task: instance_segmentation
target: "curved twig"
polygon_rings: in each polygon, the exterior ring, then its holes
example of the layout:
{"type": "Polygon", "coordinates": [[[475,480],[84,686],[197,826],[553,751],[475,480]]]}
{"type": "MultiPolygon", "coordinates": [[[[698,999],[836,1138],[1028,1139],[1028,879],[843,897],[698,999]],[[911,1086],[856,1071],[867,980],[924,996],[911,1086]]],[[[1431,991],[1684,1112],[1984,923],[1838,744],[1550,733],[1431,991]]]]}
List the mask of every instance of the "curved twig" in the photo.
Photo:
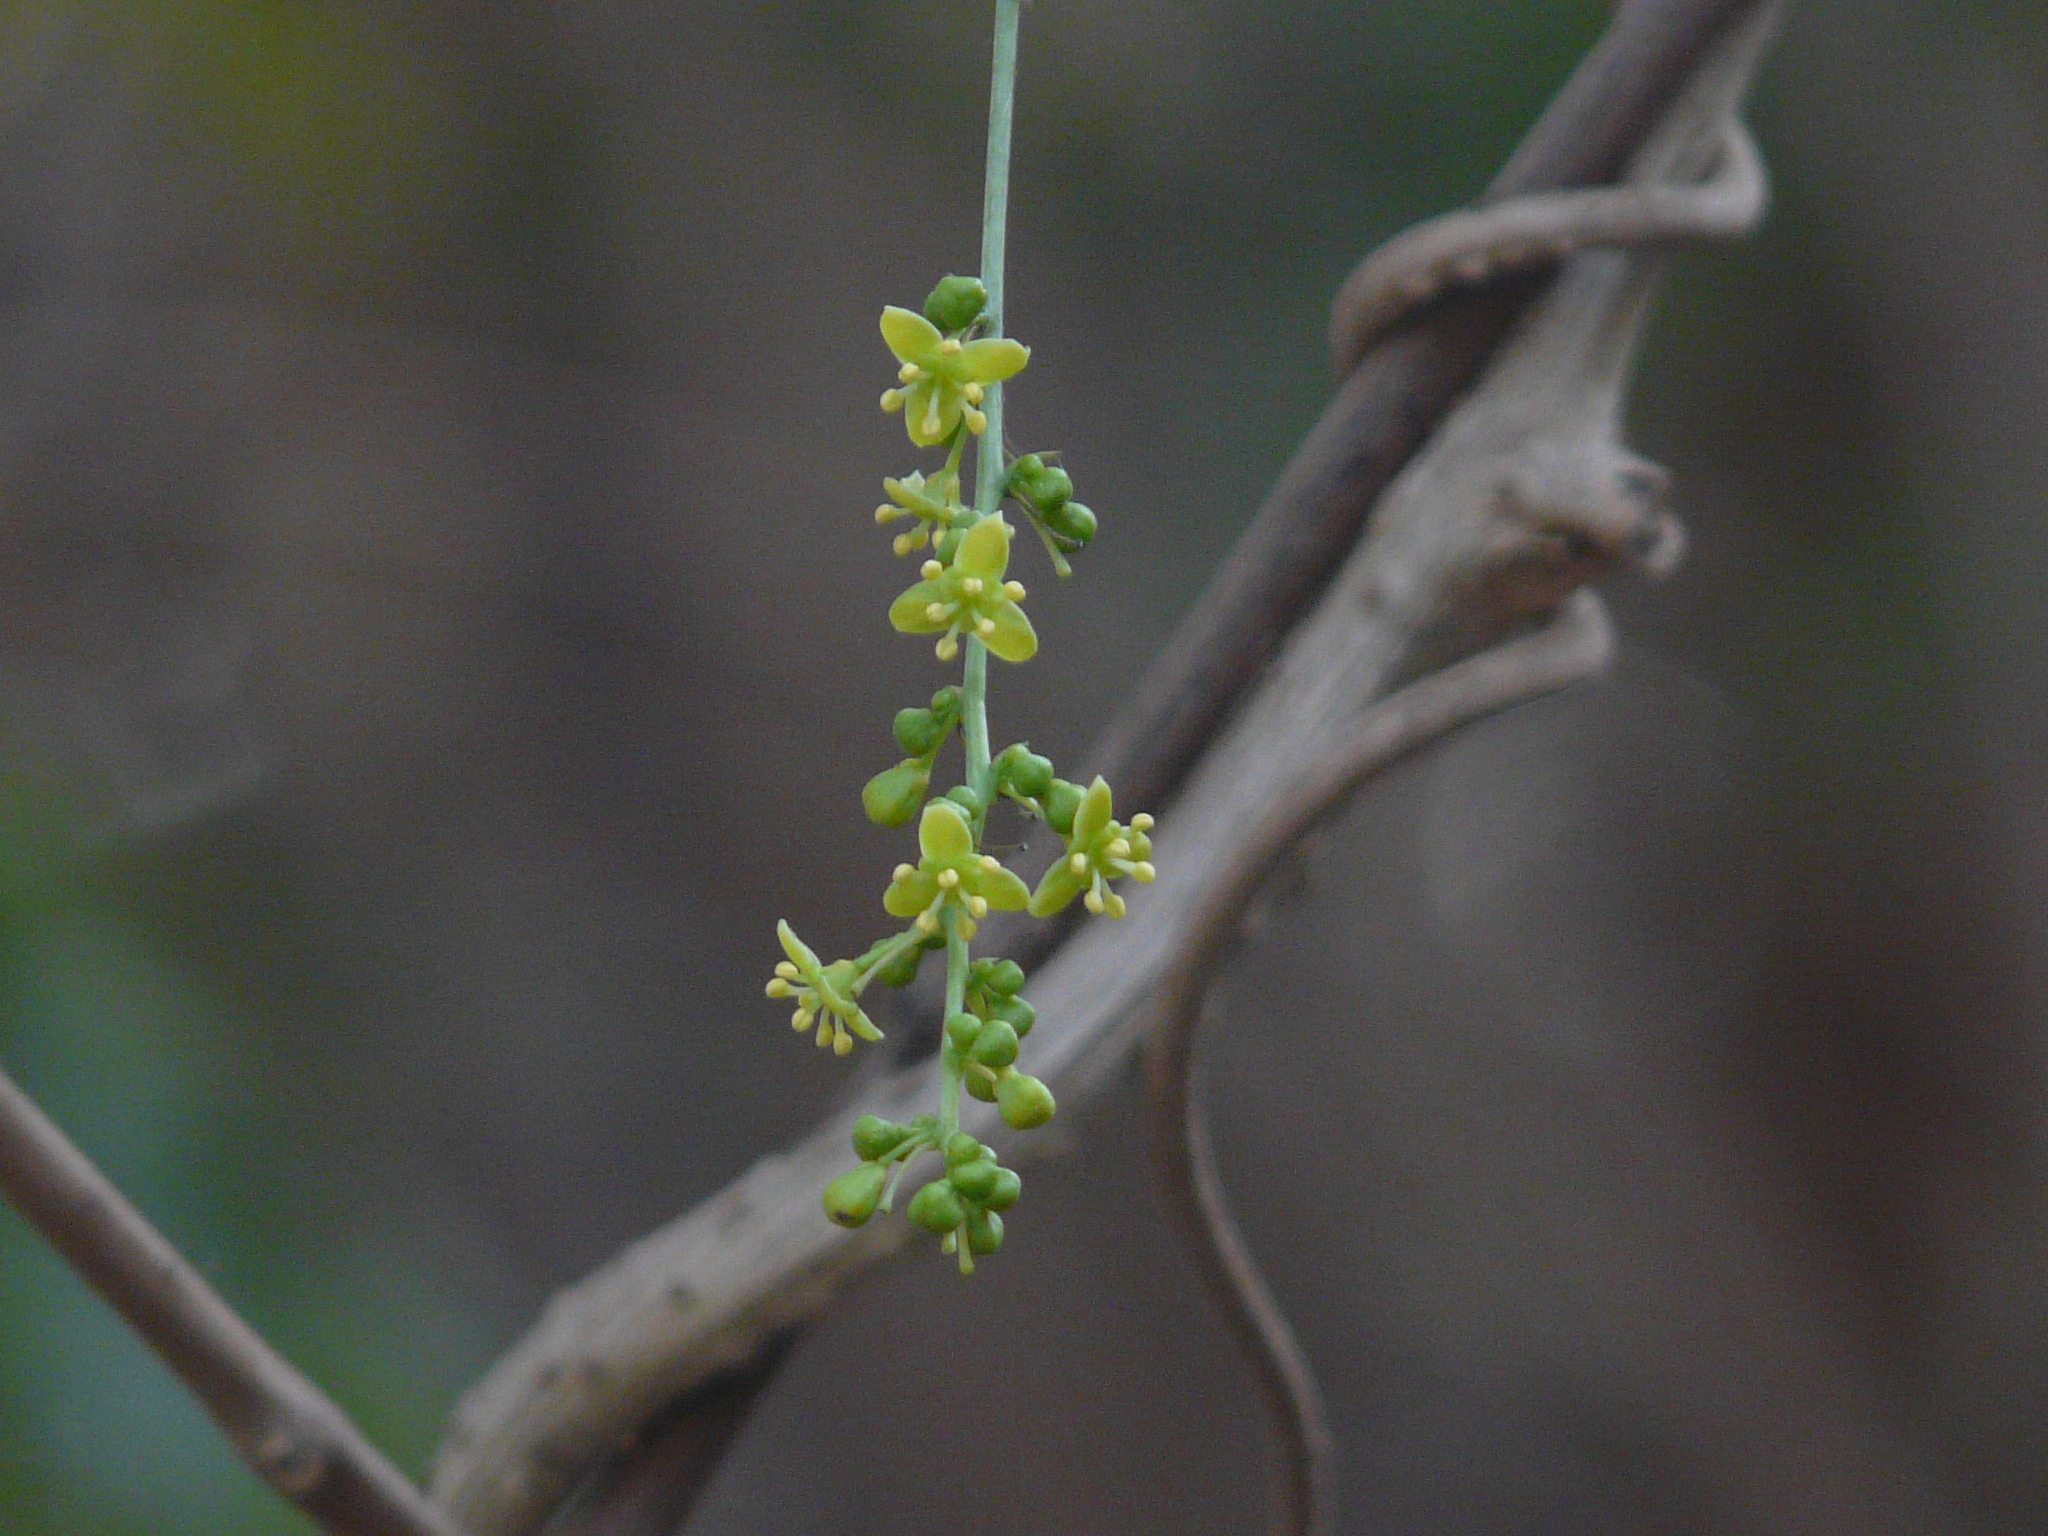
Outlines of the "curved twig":
{"type": "MultiPolygon", "coordinates": [[[[1206,893],[1186,941],[1191,961],[1167,978],[1147,1053],[1147,1124],[1164,1197],[1211,1295],[1246,1349],[1281,1447],[1284,1468],[1276,1528],[1286,1536],[1327,1536],[1332,1512],[1331,1438],[1313,1371],[1236,1223],[1217,1167],[1193,1073],[1208,987],[1236,923],[1275,861],[1363,777],[1463,720],[1585,675],[1585,658],[1606,652],[1607,630],[1589,596],[1564,610],[1553,634],[1503,645],[1431,676],[1371,709],[1339,752],[1307,766],[1307,781],[1269,802],[1258,828],[1206,893]]],[[[1597,190],[1540,194],[1437,218],[1395,237],[1360,264],[1333,303],[1332,350],[1347,369],[1412,306],[1428,302],[1446,287],[1557,260],[1591,245],[1656,246],[1689,239],[1735,237],[1752,231],[1767,205],[1768,178],[1753,141],[1734,115],[1729,101],[1715,177],[1695,186],[1649,182],[1597,190]]],[[[1658,575],[1675,565],[1680,543],[1673,533],[1663,533],[1636,553],[1658,575]]],[[[1612,424],[1600,421],[1587,445],[1598,452],[1608,442],[1612,424]]]]}

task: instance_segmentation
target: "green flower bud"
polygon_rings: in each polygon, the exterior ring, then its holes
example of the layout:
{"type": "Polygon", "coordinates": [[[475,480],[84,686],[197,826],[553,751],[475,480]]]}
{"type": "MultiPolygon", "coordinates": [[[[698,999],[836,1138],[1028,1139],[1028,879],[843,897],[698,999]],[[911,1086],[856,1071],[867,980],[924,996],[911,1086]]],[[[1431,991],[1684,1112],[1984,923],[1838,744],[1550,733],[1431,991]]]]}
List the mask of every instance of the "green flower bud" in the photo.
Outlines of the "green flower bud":
{"type": "Polygon", "coordinates": [[[963,784],[955,787],[947,792],[945,798],[966,810],[970,815],[977,814],[985,809],[985,803],[971,786],[963,784]]]}
{"type": "Polygon", "coordinates": [[[1085,546],[1095,537],[1098,526],[1096,515],[1086,506],[1077,502],[1069,501],[1042,514],[1045,525],[1054,534],[1076,545],[1085,546]]]}
{"type": "Polygon", "coordinates": [[[957,723],[960,714],[961,690],[958,685],[948,685],[935,692],[931,699],[931,710],[949,725],[957,723]]]}
{"type": "Polygon", "coordinates": [[[983,984],[989,991],[1005,996],[1014,996],[1021,988],[1025,980],[1025,974],[1022,968],[1012,960],[1005,959],[991,963],[986,972],[983,984]]]}
{"type": "Polygon", "coordinates": [[[929,765],[921,759],[911,758],[871,778],[862,790],[863,806],[870,820],[883,827],[898,827],[908,824],[916,815],[925,798],[929,783],[929,765]]]}
{"type": "Polygon", "coordinates": [[[875,979],[888,987],[901,988],[911,985],[917,977],[926,949],[924,945],[914,944],[909,946],[875,973],[875,979]]]}
{"type": "Polygon", "coordinates": [[[1031,752],[1025,744],[1019,743],[1005,749],[997,764],[999,781],[1026,798],[1035,798],[1045,793],[1053,783],[1054,769],[1050,759],[1031,752]]]}
{"type": "Polygon", "coordinates": [[[982,1027],[969,1052],[972,1060],[991,1069],[999,1070],[1012,1064],[1018,1056],[1018,1035],[1011,1025],[999,1019],[992,1019],[982,1027]]]}
{"type": "Polygon", "coordinates": [[[921,1188],[910,1202],[906,1214],[914,1224],[935,1235],[943,1235],[957,1228],[965,1217],[965,1208],[956,1191],[945,1180],[934,1180],[921,1188]]]}
{"type": "Polygon", "coordinates": [[[887,1178],[887,1170],[878,1164],[868,1162],[839,1176],[827,1187],[823,1197],[824,1210],[830,1219],[841,1226],[855,1228],[864,1225],[874,1213],[880,1201],[887,1178]]]}
{"type": "Polygon", "coordinates": [[[910,1128],[873,1115],[864,1115],[857,1121],[852,1134],[853,1149],[865,1161],[871,1162],[884,1157],[898,1148],[911,1134],[910,1128]]]}
{"type": "Polygon", "coordinates": [[[1041,515],[1048,518],[1059,508],[1066,504],[1073,494],[1073,484],[1067,472],[1057,465],[1045,463],[1039,455],[1025,455],[1013,465],[1009,478],[1009,487],[1013,493],[1031,504],[1041,515]]]}
{"type": "Polygon", "coordinates": [[[961,1012],[950,1015],[945,1022],[945,1030],[948,1040],[962,1051],[968,1050],[975,1042],[983,1027],[982,1020],[971,1013],[961,1012]]]}
{"type": "Polygon", "coordinates": [[[1001,1217],[985,1210],[970,1210],[966,1215],[968,1244],[970,1253],[975,1256],[987,1256],[999,1251],[1003,1238],[1003,1223],[1001,1217]]]}
{"type": "Polygon", "coordinates": [[[1050,1089],[1041,1081],[1028,1075],[1014,1072],[1002,1078],[997,1088],[997,1103],[1003,1120],[1015,1130],[1026,1130],[1037,1128],[1049,1122],[1056,1112],[1056,1103],[1050,1089]]]}
{"type": "Polygon", "coordinates": [[[967,1200],[978,1204],[984,1202],[997,1186],[1000,1169],[991,1159],[978,1158],[952,1169],[948,1176],[950,1184],[967,1200]]]}
{"type": "Polygon", "coordinates": [[[1007,1210],[1016,1203],[1021,1193],[1021,1179],[1013,1170],[998,1167],[992,1189],[978,1202],[991,1211],[1007,1210]]]}
{"type": "Polygon", "coordinates": [[[936,751],[949,734],[950,723],[932,710],[910,707],[899,711],[894,718],[893,730],[896,741],[904,752],[913,757],[925,757],[936,751]]]}
{"type": "Polygon", "coordinates": [[[962,331],[973,324],[984,311],[988,300],[987,289],[978,277],[947,275],[933,288],[924,303],[924,315],[937,329],[948,333],[962,331]]]}
{"type": "Polygon", "coordinates": [[[1063,836],[1071,835],[1074,817],[1080,806],[1085,793],[1081,786],[1062,779],[1055,779],[1049,789],[1038,798],[1048,825],[1063,836]]]}
{"type": "Polygon", "coordinates": [[[976,1068],[971,1068],[963,1074],[963,1086],[970,1097],[984,1103],[995,1103],[999,1099],[996,1081],[989,1072],[976,1068]]]}
{"type": "Polygon", "coordinates": [[[951,1168],[983,1157],[988,1151],[970,1133],[958,1132],[948,1139],[945,1149],[946,1165],[951,1168]]]}
{"type": "Polygon", "coordinates": [[[1029,1001],[1020,996],[996,998],[991,1002],[988,1012],[991,1019],[1000,1020],[1013,1030],[1020,1039],[1029,1033],[1035,1022],[1035,1009],[1029,1001]]]}

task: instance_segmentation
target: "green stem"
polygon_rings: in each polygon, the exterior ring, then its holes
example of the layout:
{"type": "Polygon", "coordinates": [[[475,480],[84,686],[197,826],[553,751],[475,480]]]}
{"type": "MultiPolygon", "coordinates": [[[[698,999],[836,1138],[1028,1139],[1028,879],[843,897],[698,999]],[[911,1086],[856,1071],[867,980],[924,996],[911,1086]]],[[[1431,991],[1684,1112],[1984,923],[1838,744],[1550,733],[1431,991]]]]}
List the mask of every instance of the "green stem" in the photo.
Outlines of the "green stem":
{"type": "MultiPolygon", "coordinates": [[[[947,919],[947,966],[945,996],[945,1018],[963,1010],[969,964],[969,941],[960,934],[958,926],[960,914],[957,909],[947,919]]],[[[955,1067],[950,1061],[954,1051],[949,1047],[941,1047],[942,1075],[940,1116],[941,1126],[940,1148],[942,1152],[947,1139],[959,1130],[961,1085],[964,1067],[955,1067]]]]}
{"type": "MultiPolygon", "coordinates": [[[[1013,116],[1021,0],[996,0],[982,241],[982,282],[988,295],[983,317],[988,337],[1004,335],[1004,277],[1013,116]]],[[[1003,385],[987,385],[982,405],[988,424],[977,445],[977,508],[984,516],[994,513],[999,505],[1002,473],[1003,385]]]]}

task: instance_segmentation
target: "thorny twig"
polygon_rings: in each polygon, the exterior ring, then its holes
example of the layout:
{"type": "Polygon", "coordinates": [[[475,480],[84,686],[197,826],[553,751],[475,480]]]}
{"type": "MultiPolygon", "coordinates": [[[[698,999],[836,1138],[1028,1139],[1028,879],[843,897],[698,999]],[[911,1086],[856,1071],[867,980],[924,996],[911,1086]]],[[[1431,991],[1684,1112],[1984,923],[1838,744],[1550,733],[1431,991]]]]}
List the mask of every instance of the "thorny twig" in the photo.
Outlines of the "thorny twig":
{"type": "MultiPolygon", "coordinates": [[[[1080,932],[1034,979],[1039,1069],[1068,1097],[1101,1083],[1150,1024],[1178,1021],[1154,1063],[1164,1105],[1183,1097],[1201,981],[1233,915],[1293,834],[1367,770],[1474,715],[1595,671],[1610,649],[1596,600],[1576,588],[1618,561],[1662,569],[1676,556],[1676,525],[1661,511],[1662,474],[1616,445],[1619,390],[1653,279],[1653,263],[1602,251],[1575,258],[1543,312],[1502,356],[1484,386],[1380,506],[1373,531],[1232,726],[1204,754],[1158,836],[1160,879],[1123,924],[1080,932]]],[[[830,1289],[900,1241],[901,1226],[843,1233],[818,1218],[815,1193],[838,1169],[851,1120],[863,1112],[899,1117],[929,1093],[930,1063],[889,1076],[801,1145],[758,1165],[719,1197],[648,1238],[552,1302],[536,1326],[464,1401],[436,1469],[434,1495],[484,1536],[534,1532],[586,1469],[673,1399],[813,1316],[830,1289]]],[[[1731,105],[1747,78],[1763,23],[1754,13],[1740,40],[1701,70],[1634,173],[1646,182],[1694,183],[1730,144],[1731,105]]],[[[1303,1529],[1322,1505],[1309,1493],[1323,1478],[1306,1374],[1268,1357],[1295,1455],[1290,1524],[1303,1529]]],[[[1599,237],[1625,205],[1613,200],[1549,213],[1538,234],[1599,237]]],[[[1198,1231],[1218,1235],[1202,1202],[1203,1160],[1170,1137],[1198,1231]]],[[[1704,204],[1742,181],[1753,160],[1730,154],[1724,181],[1682,202],[1695,227],[1704,204]]],[[[976,1107],[965,1128],[1002,1142],[993,1114],[976,1107]]],[[[1251,1331],[1262,1351],[1286,1347],[1284,1327],[1251,1331]]],[[[1652,218],[1641,233],[1693,232],[1652,218]]],[[[1226,1284],[1243,1300],[1243,1277],[1223,1266],[1226,1284]]],[[[1685,7],[1645,6],[1669,19],[1685,7]]]]}

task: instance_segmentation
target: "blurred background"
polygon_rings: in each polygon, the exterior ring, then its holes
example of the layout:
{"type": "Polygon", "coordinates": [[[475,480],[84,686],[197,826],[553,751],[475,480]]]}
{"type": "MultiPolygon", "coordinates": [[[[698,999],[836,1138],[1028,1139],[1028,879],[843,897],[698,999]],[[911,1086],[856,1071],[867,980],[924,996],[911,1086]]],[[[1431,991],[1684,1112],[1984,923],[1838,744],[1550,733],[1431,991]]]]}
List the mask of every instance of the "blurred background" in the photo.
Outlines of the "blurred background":
{"type": "MultiPolygon", "coordinates": [[[[976,261],[987,7],[950,0],[681,7],[622,0],[479,6],[370,0],[8,0],[0,38],[0,1059],[231,1298],[417,1473],[453,1400],[558,1287],[811,1125],[847,1083],[758,996],[781,915],[826,947],[866,941],[899,840],[860,818],[858,786],[894,756],[887,719],[942,679],[882,616],[902,572],[868,518],[880,477],[914,461],[873,400],[890,372],[874,316],[976,261]]],[[[2048,776],[2048,13],[2032,0],[1796,0],[1754,112],[1780,195],[1761,239],[1679,261],[1634,396],[1635,441],[1675,470],[1695,554],[1668,588],[1613,587],[1628,643],[1611,679],[1471,729],[1377,785],[1305,855],[1239,963],[1209,1059],[1225,1173],[1331,1397],[1350,1532],[2039,1531],[2048,1520],[2048,776]]],[[[1142,670],[1326,398],[1322,315],[1352,261],[1400,225],[1471,198],[1599,30],[1594,0],[1038,2],[1025,18],[1009,313],[1035,356],[1010,405],[1017,437],[1062,448],[1105,530],[1070,584],[1022,559],[1044,648],[995,693],[996,731],[1071,760],[1142,670]]],[[[697,1513],[702,1531],[1238,1532],[1264,1518],[1265,1445],[1239,1364],[1188,1282],[1153,1205],[1127,1091],[1064,1118],[1070,1155],[1039,1169],[1002,1259],[965,1286],[927,1254],[857,1286],[795,1353],[697,1513]]],[[[265,1536],[311,1529],[248,1479],[180,1389],[12,1215],[0,1216],[0,1534],[265,1536]]]]}

